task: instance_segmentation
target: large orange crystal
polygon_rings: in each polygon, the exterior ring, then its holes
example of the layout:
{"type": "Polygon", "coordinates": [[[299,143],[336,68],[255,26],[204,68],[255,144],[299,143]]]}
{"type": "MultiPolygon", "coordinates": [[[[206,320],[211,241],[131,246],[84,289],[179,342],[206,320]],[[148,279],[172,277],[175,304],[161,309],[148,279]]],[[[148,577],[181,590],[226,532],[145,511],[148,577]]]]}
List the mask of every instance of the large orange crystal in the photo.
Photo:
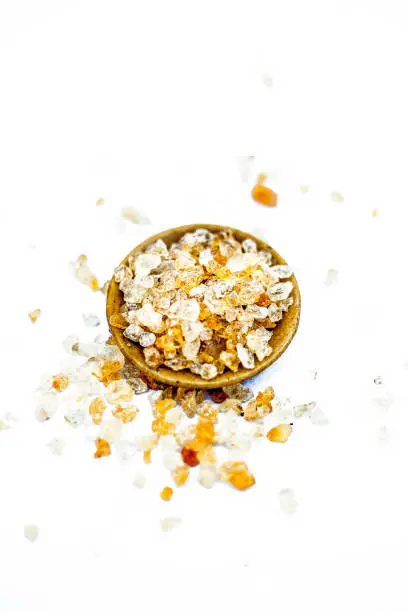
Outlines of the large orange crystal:
{"type": "Polygon", "coordinates": [[[267,434],[268,439],[273,442],[286,443],[289,438],[292,432],[292,426],[288,424],[281,424],[269,430],[267,434]]]}
{"type": "Polygon", "coordinates": [[[105,456],[109,456],[111,453],[111,449],[109,443],[105,440],[101,438],[97,438],[95,442],[96,446],[96,451],[94,455],[94,458],[100,458],[105,456]]]}
{"type": "Polygon", "coordinates": [[[197,452],[193,449],[184,446],[181,451],[181,456],[185,464],[191,467],[195,467],[199,464],[199,460],[197,456],[197,452]]]}
{"type": "Polygon", "coordinates": [[[249,470],[245,462],[228,462],[230,463],[222,464],[220,472],[222,477],[234,487],[239,490],[244,490],[251,487],[256,483],[255,479],[253,475],[249,470]]]}
{"type": "Polygon", "coordinates": [[[164,487],[160,494],[161,498],[165,501],[170,501],[173,495],[173,489],[170,487],[164,487]]]}
{"type": "Polygon", "coordinates": [[[254,200],[259,203],[266,206],[273,207],[277,206],[277,194],[273,190],[268,187],[264,185],[264,183],[267,177],[265,174],[261,174],[258,178],[257,184],[253,188],[251,193],[254,200]]]}

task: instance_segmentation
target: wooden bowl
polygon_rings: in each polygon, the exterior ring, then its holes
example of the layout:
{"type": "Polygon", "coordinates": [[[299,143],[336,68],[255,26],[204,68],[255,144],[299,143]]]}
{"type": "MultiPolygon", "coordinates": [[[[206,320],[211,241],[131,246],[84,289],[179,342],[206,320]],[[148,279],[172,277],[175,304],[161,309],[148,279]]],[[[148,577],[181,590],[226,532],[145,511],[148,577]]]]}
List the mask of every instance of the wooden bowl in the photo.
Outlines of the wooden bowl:
{"type": "MultiPolygon", "coordinates": [[[[254,376],[269,366],[279,358],[287,348],[292,340],[297,330],[300,316],[300,291],[294,274],[290,279],[293,284],[292,295],[294,302],[282,319],[273,330],[271,342],[272,353],[266,358],[260,362],[258,361],[253,369],[240,368],[237,372],[227,371],[210,380],[205,380],[189,371],[174,371],[163,366],[155,369],[146,365],[141,347],[124,337],[122,329],[110,327],[114,341],[131,364],[150,377],[164,384],[186,388],[209,389],[218,388],[243,381],[254,376]]],[[[224,226],[201,224],[183,226],[167,230],[153,236],[144,241],[132,250],[124,259],[122,263],[126,263],[129,256],[141,252],[149,245],[159,239],[163,240],[168,246],[177,241],[186,233],[202,228],[215,232],[223,230],[232,230],[237,239],[241,242],[248,238],[255,241],[259,250],[269,250],[273,257],[273,264],[285,265],[286,261],[273,249],[268,245],[254,236],[236,229],[224,226]]],[[[113,277],[109,286],[107,297],[107,318],[109,323],[112,314],[119,313],[123,302],[123,295],[113,277]]]]}

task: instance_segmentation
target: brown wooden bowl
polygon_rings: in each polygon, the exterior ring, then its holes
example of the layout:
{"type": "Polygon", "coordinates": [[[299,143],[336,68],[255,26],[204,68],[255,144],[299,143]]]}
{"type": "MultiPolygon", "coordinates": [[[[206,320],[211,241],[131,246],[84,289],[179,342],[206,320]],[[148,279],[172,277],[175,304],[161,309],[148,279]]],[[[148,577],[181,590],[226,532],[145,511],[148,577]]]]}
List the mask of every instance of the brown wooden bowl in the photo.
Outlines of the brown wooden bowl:
{"type": "MultiPolygon", "coordinates": [[[[272,353],[262,361],[257,363],[253,369],[240,368],[237,372],[227,371],[210,380],[205,380],[189,371],[174,371],[161,365],[157,370],[146,365],[141,347],[124,337],[123,330],[110,326],[111,331],[114,341],[131,364],[150,377],[162,383],[178,387],[204,389],[213,389],[240,382],[252,377],[265,369],[278,359],[288,347],[297,330],[300,316],[301,302],[298,284],[294,275],[289,278],[293,284],[292,295],[294,302],[282,319],[273,330],[271,342],[272,353]]],[[[191,232],[203,227],[213,232],[225,230],[232,230],[240,242],[248,238],[255,241],[259,250],[269,250],[273,257],[273,264],[285,265],[286,261],[273,249],[261,240],[252,235],[231,227],[205,224],[196,224],[183,226],[166,230],[147,239],[132,250],[124,259],[122,263],[126,263],[129,256],[141,252],[148,246],[157,240],[162,239],[168,246],[177,241],[187,232],[191,232]]],[[[107,319],[109,323],[111,315],[119,313],[123,302],[123,295],[113,277],[109,286],[107,297],[107,319]]]]}

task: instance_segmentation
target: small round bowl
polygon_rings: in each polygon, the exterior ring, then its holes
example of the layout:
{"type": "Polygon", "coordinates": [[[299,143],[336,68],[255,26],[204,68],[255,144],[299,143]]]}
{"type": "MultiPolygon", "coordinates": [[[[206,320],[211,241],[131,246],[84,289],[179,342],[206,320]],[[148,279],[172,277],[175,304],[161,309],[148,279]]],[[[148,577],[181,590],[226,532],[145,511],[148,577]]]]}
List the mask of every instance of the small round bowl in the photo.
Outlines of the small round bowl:
{"type": "MultiPolygon", "coordinates": [[[[295,335],[299,324],[301,299],[298,284],[294,275],[289,278],[293,284],[292,296],[294,301],[288,311],[274,329],[270,344],[273,352],[266,358],[259,362],[251,369],[240,368],[237,372],[227,371],[210,380],[205,380],[187,370],[175,371],[162,366],[157,369],[152,368],[146,364],[141,347],[124,337],[123,330],[110,326],[111,332],[115,342],[129,362],[145,374],[159,382],[178,387],[202,389],[213,389],[241,382],[254,376],[269,366],[279,358],[287,348],[295,335]]],[[[183,226],[166,230],[147,239],[137,246],[124,259],[122,263],[126,263],[129,256],[142,252],[145,248],[160,238],[169,246],[177,241],[187,232],[191,232],[201,228],[216,232],[224,230],[232,230],[237,239],[241,242],[248,238],[254,240],[259,250],[268,250],[272,255],[274,265],[285,265],[286,261],[273,249],[261,240],[252,235],[231,227],[203,224],[196,224],[183,226]]],[[[124,302],[123,295],[113,277],[109,286],[107,297],[107,317],[108,323],[113,314],[118,314],[124,302]]]]}

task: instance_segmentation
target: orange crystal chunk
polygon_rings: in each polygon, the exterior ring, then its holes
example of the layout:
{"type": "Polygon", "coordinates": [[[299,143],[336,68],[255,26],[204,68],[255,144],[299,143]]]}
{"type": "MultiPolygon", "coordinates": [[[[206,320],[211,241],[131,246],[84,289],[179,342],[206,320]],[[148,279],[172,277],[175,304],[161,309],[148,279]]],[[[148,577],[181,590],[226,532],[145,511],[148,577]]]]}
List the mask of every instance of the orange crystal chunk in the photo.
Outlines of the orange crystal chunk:
{"type": "Polygon", "coordinates": [[[274,442],[285,443],[289,438],[292,432],[292,426],[288,424],[281,424],[269,430],[267,437],[270,441],[274,442]]]}
{"type": "Polygon", "coordinates": [[[173,489],[170,487],[164,487],[160,494],[161,498],[165,501],[170,501],[173,495],[173,489]]]}
{"type": "Polygon", "coordinates": [[[259,203],[266,206],[273,207],[277,206],[277,194],[273,190],[263,184],[267,178],[265,174],[261,174],[258,178],[257,184],[253,188],[251,194],[254,200],[259,203]]]}
{"type": "Polygon", "coordinates": [[[109,443],[105,440],[101,438],[97,438],[95,442],[96,446],[96,451],[94,455],[94,458],[100,458],[105,456],[109,456],[111,453],[111,449],[109,443]]]}
{"type": "Polygon", "coordinates": [[[104,361],[101,367],[99,376],[95,375],[106,387],[112,381],[121,379],[121,374],[120,376],[119,370],[121,369],[121,365],[120,361],[104,361]]]}
{"type": "Polygon", "coordinates": [[[60,392],[64,390],[69,386],[70,380],[68,376],[61,373],[57,375],[52,378],[52,386],[56,391],[60,392]]]}
{"type": "Polygon", "coordinates": [[[99,289],[99,284],[97,279],[95,278],[97,277],[92,277],[90,284],[90,288],[94,291],[100,290],[99,289]]]}
{"type": "Polygon", "coordinates": [[[249,470],[245,462],[233,462],[221,465],[221,471],[222,477],[234,487],[239,490],[244,490],[251,487],[256,483],[255,479],[253,475],[249,470]]]}
{"type": "Polygon", "coordinates": [[[151,456],[151,450],[145,450],[143,454],[143,459],[145,464],[151,464],[152,461],[151,456]]]}
{"type": "Polygon", "coordinates": [[[176,405],[176,401],[170,398],[165,398],[167,399],[162,399],[156,402],[155,407],[155,411],[158,415],[163,416],[165,415],[167,411],[175,407],[176,405]]]}
{"type": "Polygon", "coordinates": [[[185,464],[191,467],[195,467],[199,464],[199,460],[197,456],[197,452],[193,449],[184,446],[181,451],[181,456],[185,464]]]}

